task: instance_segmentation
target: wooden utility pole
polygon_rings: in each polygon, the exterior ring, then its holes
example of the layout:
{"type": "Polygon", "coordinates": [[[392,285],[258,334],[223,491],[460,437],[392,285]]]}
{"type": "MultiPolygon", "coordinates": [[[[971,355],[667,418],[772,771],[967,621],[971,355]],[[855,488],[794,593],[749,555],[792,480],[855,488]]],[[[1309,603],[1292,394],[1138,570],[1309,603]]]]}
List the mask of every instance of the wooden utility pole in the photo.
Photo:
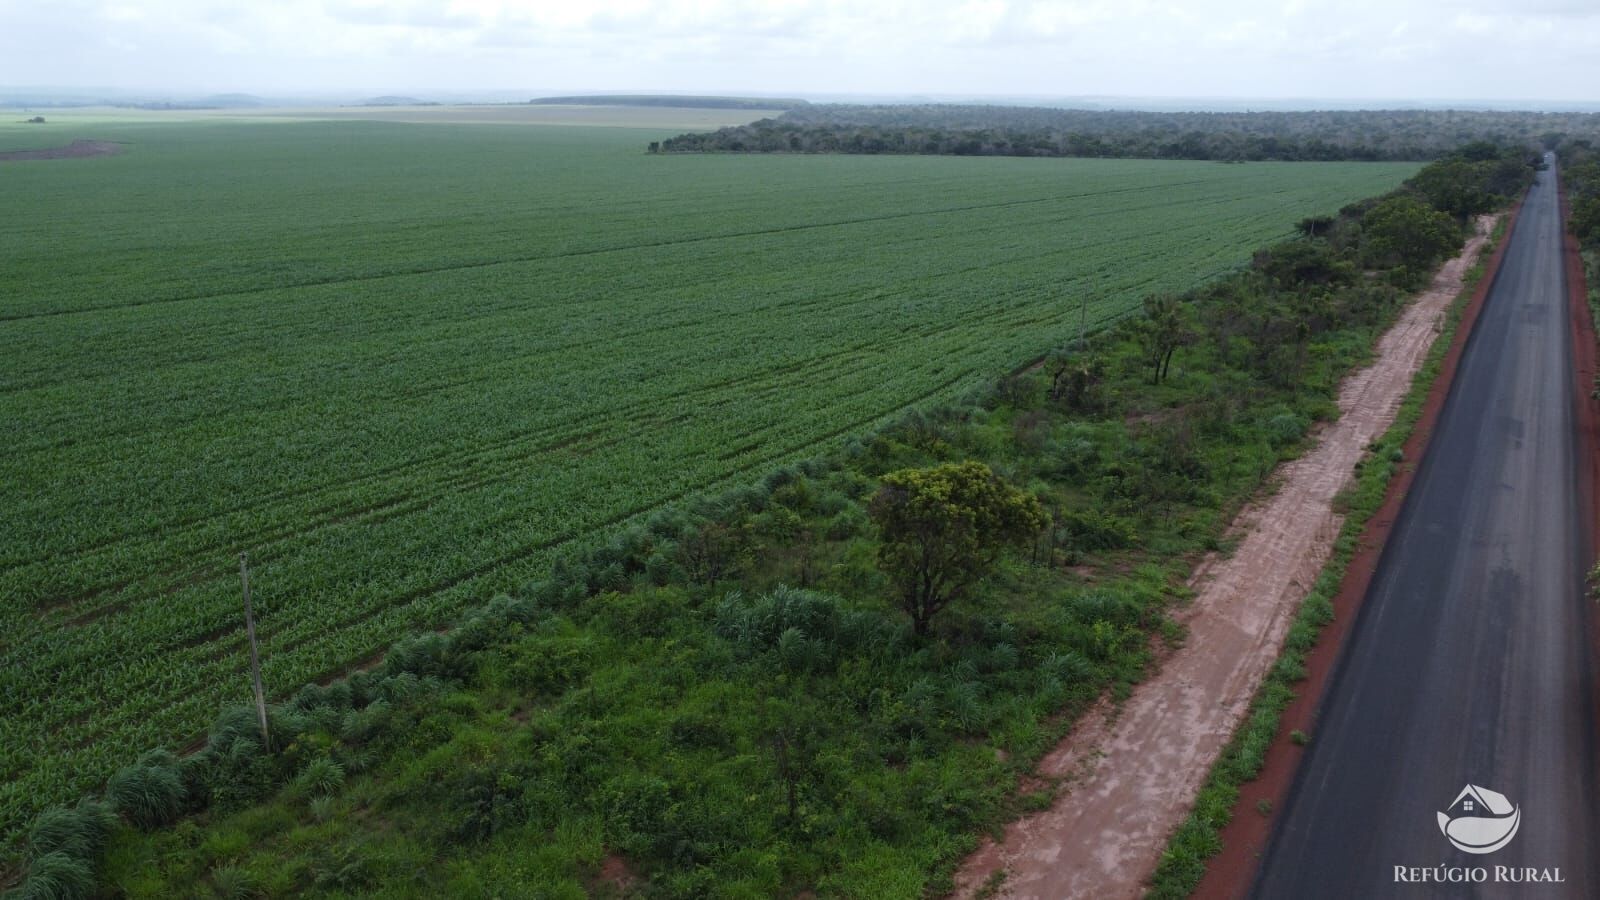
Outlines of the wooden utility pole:
{"type": "Polygon", "coordinates": [[[1080,312],[1080,325],[1079,340],[1078,344],[1080,353],[1084,351],[1086,347],[1086,327],[1087,305],[1087,293],[1083,293],[1082,298],[1080,312]]]}
{"type": "Polygon", "coordinates": [[[247,553],[240,553],[240,559],[244,610],[248,637],[252,680],[255,700],[264,748],[271,750],[271,745],[255,628],[249,581],[247,553]]]}

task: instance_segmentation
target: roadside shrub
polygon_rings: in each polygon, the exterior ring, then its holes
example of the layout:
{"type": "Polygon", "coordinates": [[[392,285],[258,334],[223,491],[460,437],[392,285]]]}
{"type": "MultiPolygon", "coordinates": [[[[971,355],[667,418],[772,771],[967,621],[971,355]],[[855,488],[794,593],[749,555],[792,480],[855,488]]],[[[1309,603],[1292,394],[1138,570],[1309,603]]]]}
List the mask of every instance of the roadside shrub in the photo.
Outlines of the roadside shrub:
{"type": "Polygon", "coordinates": [[[1099,445],[1095,440],[1093,430],[1087,427],[1074,427],[1066,430],[1047,451],[1049,462],[1045,465],[1048,473],[1070,478],[1080,478],[1096,470],[1101,462],[1101,453],[1099,445]]]}
{"type": "Polygon", "coordinates": [[[225,865],[212,870],[212,879],[218,895],[226,900],[249,900],[265,895],[260,882],[253,874],[237,866],[225,865]]]}
{"type": "Polygon", "coordinates": [[[678,550],[673,542],[662,542],[657,547],[645,562],[645,572],[652,584],[659,587],[681,578],[683,573],[676,561],[678,550]]]}
{"type": "Polygon", "coordinates": [[[393,646],[384,660],[383,672],[393,675],[408,673],[419,677],[434,676],[444,679],[460,678],[464,673],[467,664],[455,651],[448,638],[435,632],[399,641],[393,646]]]}
{"type": "Polygon", "coordinates": [[[345,772],[342,766],[331,758],[324,756],[312,760],[301,773],[296,783],[297,789],[306,796],[327,796],[338,790],[345,782],[345,772]]]}
{"type": "Polygon", "coordinates": [[[1133,524],[1127,520],[1097,507],[1067,511],[1059,518],[1061,538],[1076,550],[1097,550],[1118,549],[1132,546],[1137,540],[1137,533],[1133,524]]]}
{"type": "Polygon", "coordinates": [[[637,772],[626,772],[608,781],[600,790],[600,804],[605,813],[605,826],[608,842],[626,854],[634,856],[650,856],[669,848],[662,846],[666,837],[661,833],[672,799],[669,785],[661,778],[637,772]]]}
{"type": "Polygon", "coordinates": [[[779,648],[786,639],[793,649],[799,639],[814,638],[830,643],[837,637],[842,602],[832,595],[784,586],[780,586],[748,603],[739,591],[729,593],[716,609],[717,633],[736,645],[741,653],[748,654],[779,648]]]}
{"type": "Polygon", "coordinates": [[[151,830],[162,827],[176,820],[183,810],[185,794],[176,759],[168,751],[150,751],[136,763],[120,770],[109,780],[108,795],[114,807],[137,827],[143,830],[151,830]]]}
{"type": "Polygon", "coordinates": [[[865,511],[858,506],[851,505],[845,508],[831,518],[826,525],[825,536],[828,540],[837,541],[848,540],[864,533],[868,528],[870,521],[865,511]]]}
{"type": "Polygon", "coordinates": [[[26,878],[15,893],[16,900],[76,900],[95,896],[96,881],[94,867],[89,861],[62,851],[45,853],[30,862],[26,878]]]}
{"type": "Polygon", "coordinates": [[[815,496],[811,504],[811,509],[818,515],[824,517],[834,516],[844,511],[850,507],[850,499],[840,490],[829,488],[820,491],[815,496]]]}
{"type": "Polygon", "coordinates": [[[1305,434],[1310,425],[1308,420],[1291,412],[1283,412],[1268,419],[1264,426],[1269,438],[1275,446],[1286,446],[1300,440],[1305,434]]]}
{"type": "Polygon", "coordinates": [[[116,813],[102,801],[86,799],[74,807],[58,807],[45,811],[35,821],[28,836],[28,857],[32,859],[59,852],[85,860],[97,858],[105,846],[116,823],[116,813]]]}
{"type": "Polygon", "coordinates": [[[257,750],[262,750],[260,728],[255,710],[247,706],[230,706],[223,710],[213,724],[209,737],[209,745],[226,749],[240,740],[254,745],[257,750]]]}

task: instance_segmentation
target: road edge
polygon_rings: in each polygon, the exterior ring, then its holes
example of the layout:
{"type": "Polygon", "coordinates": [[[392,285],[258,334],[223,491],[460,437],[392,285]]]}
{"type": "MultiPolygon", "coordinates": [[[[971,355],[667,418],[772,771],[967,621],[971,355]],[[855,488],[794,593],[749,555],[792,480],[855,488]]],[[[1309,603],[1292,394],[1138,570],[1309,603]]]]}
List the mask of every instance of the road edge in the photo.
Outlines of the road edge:
{"type": "MultiPolygon", "coordinates": [[[[1504,217],[1502,230],[1464,304],[1458,298],[1450,315],[1456,323],[1430,383],[1424,380],[1435,359],[1428,360],[1412,384],[1398,419],[1389,430],[1409,429],[1401,448],[1404,462],[1395,467],[1385,483],[1381,502],[1362,524],[1347,522],[1338,544],[1353,540],[1353,548],[1341,574],[1337,574],[1339,550],[1318,579],[1337,577],[1337,588],[1332,592],[1332,618],[1321,622],[1312,645],[1305,653],[1303,674],[1280,715],[1258,773],[1242,784],[1216,837],[1221,849],[1205,863],[1205,871],[1190,897],[1232,900],[1249,894],[1269,837],[1291,791],[1306,747],[1294,740],[1295,733],[1310,734],[1384,548],[1454,380],[1455,373],[1485,301],[1498,276],[1501,262],[1522,206],[1520,197],[1504,217]],[[1407,423],[1405,407],[1417,402],[1420,391],[1420,407],[1414,420],[1407,423]]],[[[1245,722],[1213,770],[1221,766],[1258,711],[1263,696],[1272,685],[1270,677],[1258,693],[1245,722]]],[[[1305,603],[1295,620],[1302,624],[1305,603]]]]}

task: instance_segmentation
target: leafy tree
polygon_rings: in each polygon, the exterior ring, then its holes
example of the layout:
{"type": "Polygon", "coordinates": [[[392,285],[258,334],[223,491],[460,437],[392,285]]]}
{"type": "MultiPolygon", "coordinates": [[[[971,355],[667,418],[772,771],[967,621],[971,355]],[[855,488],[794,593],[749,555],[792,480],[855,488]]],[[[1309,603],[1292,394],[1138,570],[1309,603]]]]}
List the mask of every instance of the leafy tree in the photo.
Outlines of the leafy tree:
{"type": "Polygon", "coordinates": [[[1291,289],[1304,285],[1349,285],[1357,279],[1354,269],[1334,251],[1327,241],[1311,240],[1278,244],[1256,254],[1254,266],[1269,277],[1280,289],[1291,289]]]}
{"type": "Polygon", "coordinates": [[[1099,405],[1100,386],[1104,382],[1106,366],[1104,358],[1098,355],[1086,356],[1081,355],[1065,355],[1058,359],[1053,367],[1051,386],[1049,394],[1051,400],[1063,402],[1068,409],[1079,412],[1089,411],[1099,405]]]}
{"type": "Polygon", "coordinates": [[[999,479],[984,463],[970,461],[920,469],[905,469],[885,475],[869,509],[881,532],[879,563],[898,589],[902,607],[911,616],[915,633],[925,636],[933,616],[966,593],[993,569],[1005,547],[1022,543],[1046,524],[1039,501],[999,479]]]}
{"type": "Polygon", "coordinates": [[[1591,244],[1600,239],[1600,197],[1590,196],[1581,199],[1574,203],[1571,218],[1571,229],[1583,244],[1591,244]]]}
{"type": "Polygon", "coordinates": [[[1364,251],[1369,264],[1385,267],[1393,265],[1402,266],[1414,272],[1426,271],[1437,261],[1446,257],[1462,244],[1460,229],[1450,216],[1411,196],[1401,195],[1386,199],[1371,209],[1363,219],[1364,251]]]}
{"type": "Polygon", "coordinates": [[[1322,215],[1304,218],[1297,223],[1296,230],[1304,236],[1309,238],[1324,237],[1330,232],[1337,223],[1337,217],[1322,215]]]}
{"type": "Polygon", "coordinates": [[[1410,184],[1434,207],[1462,220],[1470,216],[1486,212],[1496,207],[1499,199],[1486,188],[1495,167],[1494,162],[1473,162],[1460,158],[1452,158],[1426,167],[1410,180],[1410,184]]]}
{"type": "Polygon", "coordinates": [[[1135,322],[1135,329],[1147,360],[1152,365],[1152,384],[1159,384],[1167,375],[1172,358],[1179,347],[1192,343],[1197,337],[1188,305],[1181,298],[1174,295],[1158,295],[1144,299],[1145,316],[1135,322]]]}

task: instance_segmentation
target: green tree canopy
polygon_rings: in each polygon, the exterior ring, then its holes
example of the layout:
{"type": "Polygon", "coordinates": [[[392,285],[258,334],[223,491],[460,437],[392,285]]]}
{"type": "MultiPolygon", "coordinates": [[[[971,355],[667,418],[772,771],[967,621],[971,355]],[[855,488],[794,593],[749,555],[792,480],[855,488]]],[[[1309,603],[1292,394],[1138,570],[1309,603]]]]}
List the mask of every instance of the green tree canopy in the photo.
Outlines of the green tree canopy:
{"type": "Polygon", "coordinates": [[[1571,229],[1582,243],[1591,244],[1600,240],[1600,197],[1592,196],[1579,199],[1572,206],[1571,229]]]}
{"type": "Polygon", "coordinates": [[[1499,204],[1499,198],[1488,189],[1496,163],[1482,161],[1474,162],[1459,157],[1438,162],[1423,169],[1410,181],[1411,185],[1425,197],[1432,206],[1460,219],[1492,210],[1499,204]]]}
{"type": "Polygon", "coordinates": [[[1461,230],[1454,219],[1412,196],[1400,195],[1383,201],[1372,208],[1363,219],[1364,252],[1369,264],[1384,267],[1398,265],[1415,272],[1424,272],[1459,248],[1462,243],[1461,230]]]}
{"type": "Polygon", "coordinates": [[[1134,320],[1133,328],[1152,368],[1152,384],[1159,384],[1167,375],[1172,358],[1179,347],[1192,343],[1197,336],[1192,324],[1192,315],[1189,305],[1183,298],[1169,294],[1149,296],[1143,301],[1144,317],[1134,320]]]}
{"type": "Polygon", "coordinates": [[[962,597],[995,567],[1003,550],[1037,533],[1046,523],[1039,501],[1001,480],[984,463],[969,461],[921,469],[904,469],[886,475],[869,508],[881,532],[879,564],[892,579],[917,634],[926,635],[932,617],[951,602],[962,597]]]}

